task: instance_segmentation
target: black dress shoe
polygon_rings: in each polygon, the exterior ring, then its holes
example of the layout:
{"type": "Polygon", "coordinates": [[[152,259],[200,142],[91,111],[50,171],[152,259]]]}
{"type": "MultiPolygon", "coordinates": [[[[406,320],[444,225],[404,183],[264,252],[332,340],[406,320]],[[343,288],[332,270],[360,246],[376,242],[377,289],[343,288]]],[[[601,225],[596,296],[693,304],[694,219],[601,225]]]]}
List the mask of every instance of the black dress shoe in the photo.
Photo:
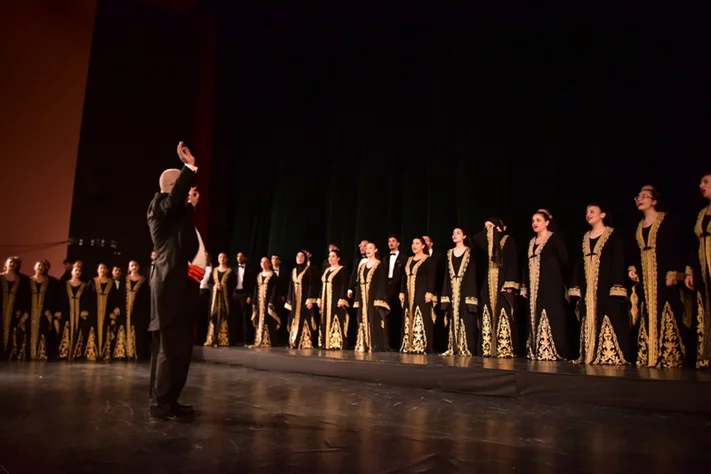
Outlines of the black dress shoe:
{"type": "Polygon", "coordinates": [[[195,413],[195,408],[191,405],[184,405],[177,402],[176,402],[175,406],[175,410],[184,413],[195,413]]]}
{"type": "Polygon", "coordinates": [[[184,411],[177,408],[166,409],[159,407],[151,407],[149,415],[150,421],[172,421],[181,420],[192,417],[193,412],[184,411]]]}

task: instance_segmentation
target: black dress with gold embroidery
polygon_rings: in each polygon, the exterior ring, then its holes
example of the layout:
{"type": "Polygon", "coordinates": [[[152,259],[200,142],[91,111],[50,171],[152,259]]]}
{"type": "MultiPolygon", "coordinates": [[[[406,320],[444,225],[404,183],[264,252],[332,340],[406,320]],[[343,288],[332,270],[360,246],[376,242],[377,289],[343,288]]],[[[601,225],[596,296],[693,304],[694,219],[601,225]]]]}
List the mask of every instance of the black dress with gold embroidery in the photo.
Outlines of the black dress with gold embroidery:
{"type": "Polygon", "coordinates": [[[73,287],[69,279],[61,287],[59,291],[59,305],[60,317],[55,319],[54,328],[60,338],[58,350],[58,359],[71,360],[83,357],[86,345],[86,340],[82,330],[85,326],[85,322],[89,317],[89,300],[90,296],[87,291],[87,284],[83,282],[73,287]]]}
{"type": "Polygon", "coordinates": [[[683,267],[679,253],[677,228],[666,213],[659,212],[651,226],[645,228],[643,219],[639,224],[635,235],[639,251],[634,257],[634,264],[628,268],[637,272],[640,282],[633,287],[632,302],[632,313],[633,321],[640,320],[637,346],[637,365],[652,367],[680,367],[684,365],[686,351],[684,342],[688,331],[683,321],[683,309],[680,297],[680,289],[676,283],[683,278],[683,267]],[[674,280],[674,285],[667,286],[666,279],[674,280]]]}
{"type": "Polygon", "coordinates": [[[125,359],[132,360],[145,359],[147,355],[146,336],[150,315],[150,291],[147,280],[143,277],[132,281],[130,275],[126,275],[124,284],[119,291],[120,297],[120,313],[116,319],[115,339],[112,344],[112,358],[117,359],[125,359]]]}
{"type": "Polygon", "coordinates": [[[58,282],[55,278],[45,277],[40,283],[32,276],[29,283],[31,296],[29,315],[18,327],[16,357],[20,360],[30,360],[47,361],[53,354],[52,343],[55,342],[53,327],[54,316],[57,311],[57,290],[58,282]]]}
{"type": "Polygon", "coordinates": [[[481,294],[481,346],[481,354],[485,357],[512,358],[516,356],[515,349],[517,342],[517,329],[515,321],[515,302],[520,286],[517,249],[513,237],[492,228],[480,232],[474,236],[474,242],[487,253],[488,267],[481,294]]]}
{"type": "Polygon", "coordinates": [[[29,318],[30,302],[30,292],[29,277],[18,273],[11,282],[4,273],[0,277],[2,309],[2,326],[0,330],[2,337],[2,345],[0,353],[6,359],[25,359],[25,354],[21,352],[25,346],[23,342],[26,322],[29,318]]]}
{"type": "Polygon", "coordinates": [[[368,261],[360,265],[358,271],[359,279],[356,288],[354,307],[357,311],[358,330],[356,340],[355,352],[374,352],[386,350],[389,344],[387,319],[390,309],[387,299],[387,266],[378,260],[372,267],[368,268],[368,261]]]}
{"type": "Polygon", "coordinates": [[[287,328],[289,336],[289,349],[312,349],[314,345],[314,337],[317,333],[316,314],[316,304],[318,300],[319,290],[318,280],[315,276],[315,269],[308,265],[298,265],[292,270],[286,302],[284,306],[289,312],[287,328]],[[308,304],[312,304],[312,309],[308,309],[308,304]]]}
{"type": "Polygon", "coordinates": [[[280,296],[278,290],[278,276],[273,272],[269,272],[265,275],[260,272],[257,276],[257,284],[255,287],[252,299],[253,303],[252,320],[253,324],[256,329],[255,336],[255,342],[251,347],[257,348],[262,347],[272,347],[272,341],[276,341],[277,331],[281,325],[281,321],[276,309],[280,300],[280,296]]]}
{"type": "Polygon", "coordinates": [[[698,254],[690,259],[691,264],[686,267],[686,275],[693,275],[694,281],[696,310],[697,314],[697,353],[696,368],[708,368],[711,364],[711,216],[706,215],[706,207],[700,211],[693,231],[698,239],[698,254]]]}
{"type": "Polygon", "coordinates": [[[476,269],[473,255],[471,249],[467,248],[461,256],[457,257],[454,253],[454,249],[450,249],[447,254],[446,272],[441,299],[441,308],[446,314],[445,326],[448,326],[448,350],[442,355],[449,356],[455,355],[466,356],[473,356],[472,351],[478,352],[477,348],[480,347],[480,332],[477,326],[477,314],[479,310],[479,304],[477,296],[476,269]]]}
{"type": "Polygon", "coordinates": [[[575,264],[572,282],[569,294],[572,298],[578,298],[576,309],[580,319],[580,358],[575,362],[587,364],[619,365],[628,363],[631,359],[629,348],[630,321],[627,300],[627,290],[624,284],[626,279],[623,240],[613,228],[607,227],[599,237],[592,239],[589,231],[583,237],[582,250],[575,264]]]}
{"type": "Polygon", "coordinates": [[[529,301],[529,332],[526,344],[527,358],[532,360],[547,361],[564,360],[568,355],[569,348],[568,335],[568,321],[565,282],[564,275],[569,263],[568,253],[563,239],[557,233],[550,233],[536,246],[535,237],[531,239],[527,255],[528,261],[524,271],[524,276],[521,294],[529,301]]]}
{"type": "Polygon", "coordinates": [[[403,327],[400,352],[417,354],[432,353],[434,346],[434,326],[436,318],[434,308],[437,302],[436,289],[436,268],[433,261],[428,255],[424,255],[421,259],[416,261],[413,256],[409,258],[404,269],[405,276],[402,280],[402,288],[399,296],[404,300],[403,327]],[[430,303],[426,302],[429,297],[430,303]]]}
{"type": "Polygon", "coordinates": [[[230,322],[235,317],[231,299],[231,290],[235,288],[237,283],[237,275],[229,267],[226,271],[222,271],[218,268],[214,268],[210,276],[210,281],[212,286],[210,318],[206,340],[204,346],[220,346],[225,347],[231,345],[230,336],[230,322]],[[221,284],[221,289],[218,289],[217,283],[221,284]]]}
{"type": "Polygon", "coordinates": [[[119,292],[110,278],[107,282],[102,282],[96,277],[88,284],[89,302],[89,316],[84,322],[83,333],[86,346],[83,356],[89,361],[104,360],[110,360],[115,343],[118,328],[116,322],[121,313],[120,309],[119,292]]]}
{"type": "Polygon", "coordinates": [[[327,350],[342,350],[347,348],[347,333],[349,320],[347,294],[349,283],[349,275],[343,266],[332,268],[326,268],[321,279],[321,293],[318,303],[320,310],[321,321],[319,327],[318,346],[327,350]]]}

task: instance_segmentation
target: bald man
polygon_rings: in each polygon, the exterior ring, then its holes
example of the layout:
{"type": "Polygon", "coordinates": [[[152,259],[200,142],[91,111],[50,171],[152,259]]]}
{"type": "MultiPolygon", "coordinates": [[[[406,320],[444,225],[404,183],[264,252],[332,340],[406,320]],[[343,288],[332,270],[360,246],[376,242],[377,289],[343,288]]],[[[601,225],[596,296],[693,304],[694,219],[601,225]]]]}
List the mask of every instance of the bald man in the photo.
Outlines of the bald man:
{"type": "Polygon", "coordinates": [[[199,194],[193,186],[197,170],[195,159],[187,147],[180,142],[177,149],[178,155],[184,164],[182,170],[170,169],[163,172],[159,181],[160,190],[149,205],[147,219],[156,255],[154,267],[150,279],[151,301],[151,318],[149,328],[153,335],[153,345],[151,367],[151,402],[150,413],[151,419],[176,419],[194,415],[192,407],[180,404],[178,400],[187,378],[192,352],[192,319],[199,301],[199,283],[189,276],[188,265],[195,257],[201,245],[191,217],[199,200],[199,194]]]}

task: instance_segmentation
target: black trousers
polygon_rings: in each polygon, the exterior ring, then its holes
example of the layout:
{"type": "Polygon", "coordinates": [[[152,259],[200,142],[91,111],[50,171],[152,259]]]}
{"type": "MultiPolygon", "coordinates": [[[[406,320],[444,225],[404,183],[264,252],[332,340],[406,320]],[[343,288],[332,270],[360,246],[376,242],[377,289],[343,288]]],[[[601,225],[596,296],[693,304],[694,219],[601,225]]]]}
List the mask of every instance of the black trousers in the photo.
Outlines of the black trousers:
{"type": "Polygon", "coordinates": [[[251,293],[243,290],[233,290],[233,302],[237,311],[231,311],[231,318],[234,318],[229,322],[230,340],[230,345],[239,343],[250,344],[254,343],[255,330],[251,322],[251,304],[247,304],[247,299],[251,297],[251,293]],[[241,335],[239,330],[241,327],[241,335]]]}
{"type": "Polygon", "coordinates": [[[162,410],[170,410],[177,402],[186,382],[192,355],[193,330],[193,318],[199,304],[199,284],[190,278],[183,294],[179,312],[169,324],[153,332],[151,367],[151,385],[150,392],[152,404],[156,405],[162,410]]]}
{"type": "Polygon", "coordinates": [[[209,289],[200,289],[200,300],[197,315],[197,344],[203,344],[206,340],[209,324],[211,308],[211,299],[212,291],[209,289]]]}

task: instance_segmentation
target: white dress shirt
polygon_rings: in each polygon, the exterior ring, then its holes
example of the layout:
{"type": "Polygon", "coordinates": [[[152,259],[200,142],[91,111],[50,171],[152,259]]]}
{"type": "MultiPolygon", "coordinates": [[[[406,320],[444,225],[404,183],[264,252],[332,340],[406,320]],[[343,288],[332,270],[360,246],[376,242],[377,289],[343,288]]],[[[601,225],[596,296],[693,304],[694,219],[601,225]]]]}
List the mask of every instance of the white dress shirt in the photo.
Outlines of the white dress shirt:
{"type": "Polygon", "coordinates": [[[237,282],[236,289],[239,290],[243,290],[244,288],[244,281],[245,265],[243,264],[239,264],[236,270],[237,278],[237,282]]]}
{"type": "Polygon", "coordinates": [[[209,289],[210,287],[209,283],[213,272],[213,268],[212,266],[208,264],[205,268],[205,274],[200,284],[200,289],[209,289]]]}
{"type": "Polygon", "coordinates": [[[393,278],[394,268],[397,258],[399,254],[399,251],[395,251],[390,254],[389,259],[389,271],[388,278],[391,279],[393,278]]]}

